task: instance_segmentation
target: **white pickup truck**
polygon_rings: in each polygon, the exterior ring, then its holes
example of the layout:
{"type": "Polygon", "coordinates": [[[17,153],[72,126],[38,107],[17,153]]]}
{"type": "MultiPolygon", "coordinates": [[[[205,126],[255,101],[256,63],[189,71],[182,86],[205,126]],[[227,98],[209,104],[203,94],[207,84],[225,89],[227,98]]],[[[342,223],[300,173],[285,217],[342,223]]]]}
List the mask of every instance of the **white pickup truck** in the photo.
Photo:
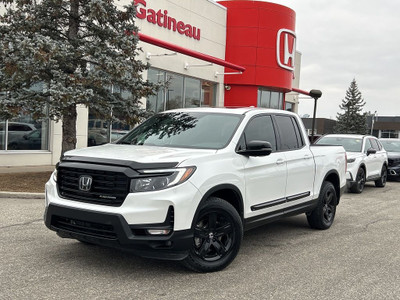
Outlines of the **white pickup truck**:
{"type": "Polygon", "coordinates": [[[46,186],[45,225],[63,238],[73,238],[83,242],[126,249],[145,257],[178,260],[182,260],[187,267],[198,272],[207,272],[221,270],[231,263],[239,251],[244,231],[287,216],[305,213],[311,228],[326,229],[332,225],[339,200],[346,184],[346,154],[342,146],[310,146],[302,121],[296,114],[279,110],[248,108],[229,109],[219,108],[198,108],[168,111],[157,114],[139,126],[115,143],[67,152],[61,160],[46,186]]]}

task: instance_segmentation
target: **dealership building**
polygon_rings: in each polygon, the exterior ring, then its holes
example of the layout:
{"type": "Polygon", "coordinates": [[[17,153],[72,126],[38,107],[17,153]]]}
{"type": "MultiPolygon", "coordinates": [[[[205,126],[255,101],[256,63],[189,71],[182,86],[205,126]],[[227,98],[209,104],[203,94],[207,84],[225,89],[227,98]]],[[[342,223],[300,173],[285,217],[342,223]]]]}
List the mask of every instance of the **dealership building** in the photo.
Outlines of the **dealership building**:
{"type": "MultiPolygon", "coordinates": [[[[137,15],[136,24],[139,29],[139,46],[142,50],[137,58],[150,64],[150,68],[143,73],[143,78],[153,82],[169,83],[157,94],[141,101],[148,110],[158,112],[174,108],[189,107],[218,106],[235,107],[251,106],[290,110],[297,113],[299,85],[301,55],[296,49],[295,12],[287,7],[263,1],[220,1],[216,2],[209,0],[134,0],[137,7],[137,15]]],[[[37,122],[28,115],[22,115],[17,118],[0,122],[0,166],[54,165],[58,162],[61,152],[61,122],[46,121],[37,122]]],[[[77,131],[77,148],[103,144],[114,140],[130,129],[120,124],[110,124],[93,116],[89,107],[80,106],[78,110],[77,131]]],[[[117,1],[117,6],[132,5],[132,1],[117,1]]]]}

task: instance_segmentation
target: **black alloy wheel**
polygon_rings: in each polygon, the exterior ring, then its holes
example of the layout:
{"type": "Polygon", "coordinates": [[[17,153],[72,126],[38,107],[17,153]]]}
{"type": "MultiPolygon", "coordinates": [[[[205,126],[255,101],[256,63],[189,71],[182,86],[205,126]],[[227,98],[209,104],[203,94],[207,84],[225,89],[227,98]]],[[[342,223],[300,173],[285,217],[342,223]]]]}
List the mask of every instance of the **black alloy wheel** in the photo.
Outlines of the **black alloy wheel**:
{"type": "Polygon", "coordinates": [[[336,193],[334,189],[327,189],[324,191],[323,200],[323,206],[322,210],[323,214],[323,223],[326,224],[331,224],[335,215],[336,207],[336,193]]]}
{"type": "Polygon", "coordinates": [[[365,186],[366,180],[366,176],[365,172],[363,168],[359,168],[359,169],[357,173],[356,180],[352,187],[351,188],[351,192],[356,193],[361,193],[363,190],[365,186]]]}
{"type": "Polygon", "coordinates": [[[215,261],[222,258],[232,247],[233,241],[235,238],[235,234],[233,230],[232,220],[230,220],[230,217],[216,210],[215,211],[211,211],[201,216],[199,221],[196,225],[194,234],[195,252],[200,258],[206,261],[215,261]]]}
{"type": "Polygon", "coordinates": [[[384,187],[386,185],[388,172],[387,169],[388,168],[384,165],[382,168],[381,172],[381,176],[380,179],[375,181],[375,186],[378,187],[384,187]]]}
{"type": "Polygon", "coordinates": [[[231,263],[236,256],[239,250],[243,235],[243,231],[241,219],[234,207],[227,202],[218,198],[212,197],[204,203],[196,220],[194,226],[194,233],[193,244],[188,256],[183,263],[189,268],[198,272],[211,272],[221,270],[231,263]]]}
{"type": "Polygon", "coordinates": [[[307,219],[309,224],[311,228],[320,229],[326,229],[330,228],[333,223],[336,211],[337,201],[337,196],[335,188],[331,182],[326,181],[323,182],[318,200],[318,205],[314,210],[307,214],[307,219]]]}

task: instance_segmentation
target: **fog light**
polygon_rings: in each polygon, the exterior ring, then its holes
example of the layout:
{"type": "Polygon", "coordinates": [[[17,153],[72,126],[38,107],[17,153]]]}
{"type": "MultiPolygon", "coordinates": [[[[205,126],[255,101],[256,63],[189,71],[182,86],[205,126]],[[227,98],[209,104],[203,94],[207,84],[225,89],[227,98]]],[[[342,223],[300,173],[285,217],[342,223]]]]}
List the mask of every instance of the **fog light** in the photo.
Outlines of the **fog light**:
{"type": "Polygon", "coordinates": [[[146,230],[148,234],[153,235],[167,235],[172,231],[169,229],[149,229],[147,230],[146,230]]]}

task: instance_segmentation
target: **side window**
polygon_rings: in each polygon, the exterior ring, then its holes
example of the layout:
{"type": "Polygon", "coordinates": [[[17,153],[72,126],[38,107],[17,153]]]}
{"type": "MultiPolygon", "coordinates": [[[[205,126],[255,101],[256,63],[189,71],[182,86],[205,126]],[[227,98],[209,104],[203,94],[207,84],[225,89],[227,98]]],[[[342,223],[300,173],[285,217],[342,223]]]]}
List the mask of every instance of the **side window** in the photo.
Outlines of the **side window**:
{"type": "Polygon", "coordinates": [[[379,147],[379,150],[382,150],[383,148],[383,146],[379,140],[375,140],[377,143],[379,147]]]}
{"type": "Polygon", "coordinates": [[[373,148],[377,151],[380,151],[381,149],[377,141],[378,140],[372,139],[370,139],[370,140],[372,147],[373,148]]]}
{"type": "Polygon", "coordinates": [[[270,143],[272,147],[272,151],[276,151],[276,138],[271,116],[260,116],[254,118],[250,120],[244,132],[245,140],[246,142],[254,140],[259,140],[266,141],[270,143]]]}
{"type": "Polygon", "coordinates": [[[364,152],[367,153],[368,149],[373,148],[373,146],[371,140],[372,139],[367,139],[366,142],[364,152]]]}
{"type": "Polygon", "coordinates": [[[280,149],[284,151],[287,150],[291,150],[300,148],[303,144],[298,127],[293,123],[292,118],[293,117],[288,116],[276,115],[275,118],[278,128],[280,135],[281,147],[280,149]]]}
{"type": "Polygon", "coordinates": [[[296,135],[298,141],[298,145],[300,149],[302,147],[306,144],[305,143],[302,137],[299,126],[297,122],[294,118],[291,118],[293,123],[293,125],[295,129],[296,135]]]}

